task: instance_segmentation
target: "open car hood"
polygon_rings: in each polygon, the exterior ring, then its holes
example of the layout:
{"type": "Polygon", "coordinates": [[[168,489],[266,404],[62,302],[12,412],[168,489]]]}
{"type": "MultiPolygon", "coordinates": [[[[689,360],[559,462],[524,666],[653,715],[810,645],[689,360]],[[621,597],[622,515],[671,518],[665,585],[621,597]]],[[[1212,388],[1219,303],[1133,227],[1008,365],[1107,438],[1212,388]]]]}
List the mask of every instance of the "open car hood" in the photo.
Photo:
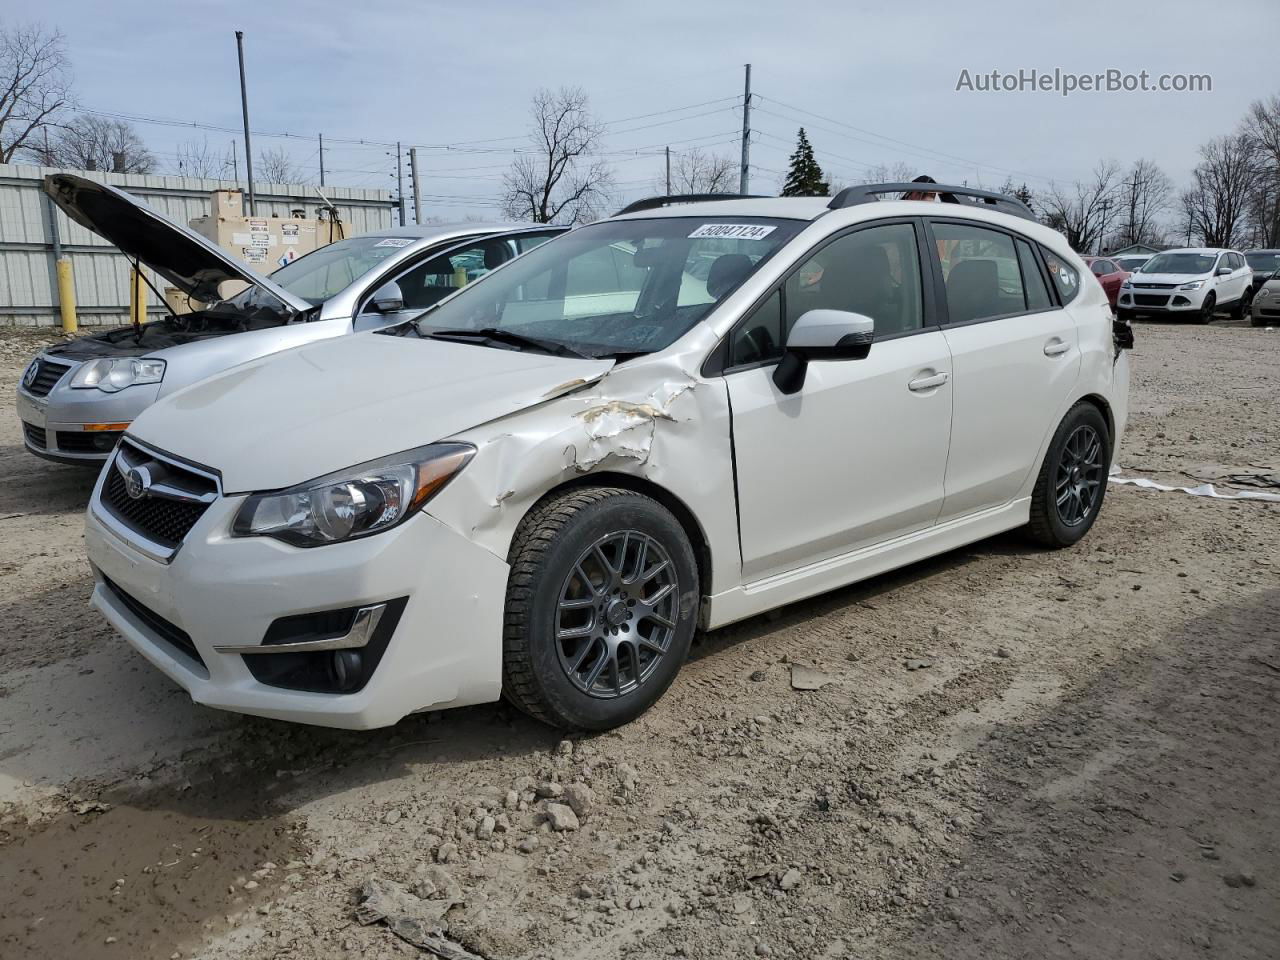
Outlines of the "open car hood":
{"type": "Polygon", "coordinates": [[[204,302],[219,301],[219,285],[228,280],[242,281],[267,293],[292,312],[301,313],[313,308],[310,303],[291,294],[281,286],[256,273],[200,235],[163,217],[140,201],[119,189],[76,175],[61,173],[45,177],[45,190],[61,210],[70,218],[113,244],[129,257],[138,260],[194,299],[204,302]]]}

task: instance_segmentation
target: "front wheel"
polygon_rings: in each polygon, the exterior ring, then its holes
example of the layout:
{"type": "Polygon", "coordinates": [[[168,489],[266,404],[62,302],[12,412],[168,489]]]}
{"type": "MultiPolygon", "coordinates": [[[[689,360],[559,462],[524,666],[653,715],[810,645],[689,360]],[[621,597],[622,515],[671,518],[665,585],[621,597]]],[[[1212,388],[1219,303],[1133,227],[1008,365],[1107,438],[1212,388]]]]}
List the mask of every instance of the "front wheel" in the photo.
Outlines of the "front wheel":
{"type": "Polygon", "coordinates": [[[553,726],[577,730],[604,730],[623,725],[646,711],[669,687],[685,660],[695,629],[700,590],[696,558],[681,525],[665,507],[648,497],[624,489],[600,487],[574,489],[539,503],[522,521],[512,543],[504,629],[503,694],[522,711],[553,726]]]}
{"type": "Polygon", "coordinates": [[[1216,307],[1216,296],[1212,293],[1207,294],[1200,310],[1197,315],[1196,320],[1199,324],[1206,325],[1212,322],[1216,307]]]}
{"type": "Polygon", "coordinates": [[[1074,406],[1062,420],[1049,446],[1033,491],[1028,530],[1034,540],[1048,547],[1064,547],[1074,544],[1088,532],[1100,511],[1105,493],[1107,471],[1110,461],[1110,437],[1106,420],[1095,405],[1082,401],[1074,406]]]}

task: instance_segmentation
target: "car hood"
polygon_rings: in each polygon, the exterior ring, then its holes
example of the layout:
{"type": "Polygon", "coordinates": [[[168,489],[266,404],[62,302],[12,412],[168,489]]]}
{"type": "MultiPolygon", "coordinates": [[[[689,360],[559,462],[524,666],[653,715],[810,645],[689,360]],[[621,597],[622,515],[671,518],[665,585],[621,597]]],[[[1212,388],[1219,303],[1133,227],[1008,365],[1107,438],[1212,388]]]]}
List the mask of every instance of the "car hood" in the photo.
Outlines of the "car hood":
{"type": "Polygon", "coordinates": [[[350,466],[437,441],[552,398],[599,379],[613,367],[613,360],[565,358],[473,345],[371,333],[326,340],[246,363],[175,393],[148,408],[133,422],[128,434],[159,449],[220,471],[225,493],[239,493],[287,487],[350,466]]]}
{"type": "Polygon", "coordinates": [[[1181,274],[1161,273],[1157,274],[1141,273],[1133,273],[1130,278],[1131,282],[1135,284],[1142,283],[1153,283],[1177,285],[1198,280],[1210,279],[1210,274],[1181,274]]]}
{"type": "Polygon", "coordinates": [[[311,303],[291,294],[281,286],[254,272],[202,236],[165,218],[132,196],[111,186],[76,175],[61,173],[45,177],[45,191],[68,217],[113,244],[129,257],[146,265],[192,298],[204,302],[219,300],[219,285],[228,280],[243,281],[264,291],[294,314],[311,310],[311,303]]]}

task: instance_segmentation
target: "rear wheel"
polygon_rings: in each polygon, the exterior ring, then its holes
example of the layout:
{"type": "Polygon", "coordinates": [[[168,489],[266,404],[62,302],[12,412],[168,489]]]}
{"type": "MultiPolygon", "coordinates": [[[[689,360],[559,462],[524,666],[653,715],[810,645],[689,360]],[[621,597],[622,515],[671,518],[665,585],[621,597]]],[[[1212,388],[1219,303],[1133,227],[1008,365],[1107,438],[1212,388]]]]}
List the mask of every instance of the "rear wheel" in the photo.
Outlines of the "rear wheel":
{"type": "Polygon", "coordinates": [[[1207,294],[1200,310],[1195,320],[1200,324],[1209,324],[1213,320],[1216,307],[1216,297],[1214,293],[1207,294]]]}
{"type": "Polygon", "coordinates": [[[1110,460],[1110,436],[1105,418],[1094,404],[1082,401],[1072,408],[1060,424],[1049,446],[1033,492],[1028,530],[1035,540],[1045,546],[1064,547],[1075,543],[1088,532],[1100,511],[1105,494],[1106,476],[1110,460]]]}
{"type": "Polygon", "coordinates": [[[1238,320],[1242,319],[1251,307],[1253,296],[1253,291],[1250,287],[1231,309],[1230,315],[1233,320],[1238,320]]]}
{"type": "Polygon", "coordinates": [[[511,549],[504,632],[503,692],[512,703],[538,720],[566,729],[605,730],[628,722],[647,710],[670,686],[686,657],[695,628],[700,587],[695,556],[681,525],[669,511],[651,498],[618,488],[585,488],[568,492],[537,505],[521,523],[511,549]]]}

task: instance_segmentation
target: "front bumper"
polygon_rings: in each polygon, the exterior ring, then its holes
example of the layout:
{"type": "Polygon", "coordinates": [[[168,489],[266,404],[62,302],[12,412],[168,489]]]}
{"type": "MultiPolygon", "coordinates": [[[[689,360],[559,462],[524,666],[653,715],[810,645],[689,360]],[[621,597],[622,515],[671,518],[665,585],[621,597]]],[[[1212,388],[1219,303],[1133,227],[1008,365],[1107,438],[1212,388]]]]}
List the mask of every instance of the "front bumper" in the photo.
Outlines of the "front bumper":
{"type": "Polygon", "coordinates": [[[28,451],[42,458],[62,463],[99,466],[107,460],[122,429],[92,429],[102,425],[127,425],[158,397],[159,384],[130,387],[113,394],[95,390],[73,390],[67,386],[69,374],[44,397],[37,397],[18,387],[15,407],[22,423],[24,445],[28,451]]]}
{"type": "Polygon", "coordinates": [[[493,701],[501,691],[501,640],[508,565],[425,512],[392,530],[360,540],[308,549],[293,547],[268,538],[232,538],[230,523],[243,498],[232,496],[215,501],[188,534],[177,553],[166,563],[151,559],[121,539],[97,516],[99,492],[96,488],[86,519],[86,548],[97,579],[91,602],[132,646],[203,705],[265,717],[341,728],[364,729],[393,724],[411,712],[493,701]],[[319,693],[278,688],[255,680],[242,654],[219,652],[215,647],[259,643],[273,622],[287,616],[383,602],[396,597],[409,598],[384,655],[363,689],[352,693],[319,693]],[[184,632],[200,657],[198,661],[119,598],[120,589],[150,613],[184,632]]]}
{"type": "Polygon", "coordinates": [[[1269,290],[1265,292],[1260,291],[1255,295],[1251,307],[1251,319],[1255,325],[1280,325],[1280,291],[1273,293],[1269,290]]]}
{"type": "Polygon", "coordinates": [[[1209,291],[1205,287],[1195,290],[1185,290],[1173,289],[1163,290],[1121,289],[1115,304],[1116,308],[1130,311],[1140,314],[1179,314],[1199,312],[1209,291]]]}

